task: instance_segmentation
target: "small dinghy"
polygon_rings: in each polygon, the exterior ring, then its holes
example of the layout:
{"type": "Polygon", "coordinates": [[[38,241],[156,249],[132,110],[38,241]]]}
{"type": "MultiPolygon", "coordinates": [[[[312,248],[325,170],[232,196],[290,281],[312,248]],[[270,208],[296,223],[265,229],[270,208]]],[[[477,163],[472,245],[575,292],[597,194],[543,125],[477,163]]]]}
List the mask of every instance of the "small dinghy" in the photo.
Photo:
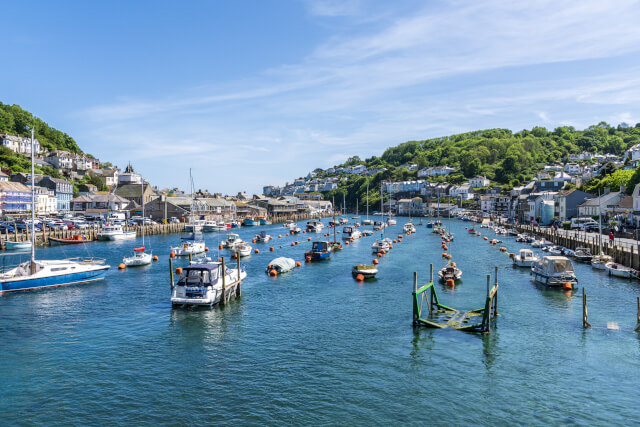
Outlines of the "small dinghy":
{"type": "Polygon", "coordinates": [[[79,244],[87,242],[88,242],[92,241],[85,236],[81,235],[73,235],[73,237],[69,239],[61,238],[57,238],[49,237],[48,239],[51,243],[52,245],[56,244],[60,245],[73,244],[79,244]]]}
{"type": "Polygon", "coordinates": [[[375,265],[368,265],[361,264],[352,267],[352,274],[356,279],[358,275],[362,275],[365,280],[370,279],[375,277],[378,271],[375,265]]]}
{"type": "Polygon", "coordinates": [[[457,266],[455,262],[449,262],[447,265],[438,271],[439,280],[443,282],[447,282],[450,280],[457,281],[461,279],[462,275],[462,271],[457,266]]]}
{"type": "Polygon", "coordinates": [[[605,268],[610,276],[614,276],[624,278],[630,278],[637,277],[637,272],[633,269],[617,263],[612,261],[605,264],[605,268]]]}
{"type": "Polygon", "coordinates": [[[259,243],[265,243],[272,239],[273,238],[264,231],[261,231],[260,233],[256,235],[254,239],[259,243]]]}
{"type": "Polygon", "coordinates": [[[580,262],[587,263],[591,262],[593,256],[588,248],[577,248],[575,251],[573,256],[576,261],[580,262]]]}
{"type": "Polygon", "coordinates": [[[275,270],[279,274],[289,272],[293,270],[296,266],[296,263],[294,259],[285,257],[279,257],[272,260],[269,264],[266,269],[266,273],[269,274],[271,270],[275,270]]]}

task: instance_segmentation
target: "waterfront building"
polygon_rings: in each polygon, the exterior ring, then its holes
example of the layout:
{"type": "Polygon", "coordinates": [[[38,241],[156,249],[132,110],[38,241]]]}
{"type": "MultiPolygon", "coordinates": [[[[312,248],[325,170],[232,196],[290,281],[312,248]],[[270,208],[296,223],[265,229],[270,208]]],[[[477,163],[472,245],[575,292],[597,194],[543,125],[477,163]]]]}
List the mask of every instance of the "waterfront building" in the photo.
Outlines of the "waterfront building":
{"type": "Polygon", "coordinates": [[[599,197],[593,197],[578,205],[578,217],[597,217],[600,212],[604,215],[608,208],[610,208],[618,204],[626,195],[623,190],[618,192],[607,192],[599,197]]]}
{"type": "Polygon", "coordinates": [[[131,203],[129,200],[114,194],[106,193],[100,194],[86,194],[72,199],[70,203],[70,208],[72,213],[86,215],[84,216],[104,217],[111,213],[126,212],[131,203]]]}
{"type": "Polygon", "coordinates": [[[145,214],[158,221],[172,217],[181,218],[187,218],[192,213],[196,218],[204,220],[225,220],[236,216],[236,205],[243,202],[235,202],[215,197],[198,197],[193,199],[185,196],[169,197],[165,195],[153,199],[145,204],[145,214]]]}
{"type": "Polygon", "coordinates": [[[0,214],[16,214],[29,212],[31,209],[32,197],[30,188],[19,182],[0,181],[0,214]]]}
{"type": "Polygon", "coordinates": [[[158,196],[152,188],[150,184],[144,184],[141,190],[141,183],[137,184],[127,184],[118,186],[114,192],[117,195],[135,203],[140,206],[145,205],[151,201],[158,197],[158,196]]]}
{"type": "Polygon", "coordinates": [[[560,221],[566,221],[577,216],[578,214],[578,205],[582,204],[584,201],[595,197],[594,195],[575,189],[567,191],[562,191],[555,196],[555,211],[557,216],[560,221]]]}
{"type": "Polygon", "coordinates": [[[134,184],[142,184],[143,180],[141,175],[136,173],[135,172],[131,164],[128,164],[123,173],[119,174],[117,178],[117,182],[119,186],[123,185],[134,184]]]}

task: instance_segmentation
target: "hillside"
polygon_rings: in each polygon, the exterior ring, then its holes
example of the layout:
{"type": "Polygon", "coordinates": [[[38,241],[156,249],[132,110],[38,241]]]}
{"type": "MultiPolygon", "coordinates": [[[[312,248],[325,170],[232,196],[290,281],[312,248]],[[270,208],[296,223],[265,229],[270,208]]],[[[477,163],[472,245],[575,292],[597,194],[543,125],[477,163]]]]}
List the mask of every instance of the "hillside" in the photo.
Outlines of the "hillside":
{"type": "Polygon", "coordinates": [[[26,128],[33,125],[36,136],[40,143],[42,148],[51,151],[57,149],[69,151],[75,153],[82,153],[82,151],[72,137],[67,134],[49,126],[49,125],[39,118],[34,116],[29,112],[16,105],[6,105],[0,102],[0,133],[23,136],[30,136],[30,131],[26,128]]]}
{"type": "MultiPolygon", "coordinates": [[[[368,183],[370,188],[370,205],[380,205],[377,190],[381,181],[393,181],[417,179],[417,172],[408,170],[400,165],[410,163],[418,164],[418,169],[431,166],[449,166],[457,170],[445,179],[451,183],[460,183],[477,175],[486,175],[491,181],[509,188],[527,182],[547,164],[562,160],[567,154],[585,152],[622,155],[630,146],[640,143],[640,123],[632,127],[624,124],[614,127],[602,122],[582,130],[571,127],[559,127],[551,131],[540,126],[514,133],[507,129],[490,129],[419,141],[409,141],[388,149],[380,156],[362,160],[356,155],[340,166],[366,165],[367,169],[378,168],[388,169],[370,177],[349,175],[347,181],[341,181],[338,189],[325,194],[325,198],[330,199],[335,196],[337,204],[346,193],[348,207],[353,208],[357,197],[361,206],[364,201],[368,183]]],[[[433,181],[444,180],[444,177],[433,177],[433,181]]]]}

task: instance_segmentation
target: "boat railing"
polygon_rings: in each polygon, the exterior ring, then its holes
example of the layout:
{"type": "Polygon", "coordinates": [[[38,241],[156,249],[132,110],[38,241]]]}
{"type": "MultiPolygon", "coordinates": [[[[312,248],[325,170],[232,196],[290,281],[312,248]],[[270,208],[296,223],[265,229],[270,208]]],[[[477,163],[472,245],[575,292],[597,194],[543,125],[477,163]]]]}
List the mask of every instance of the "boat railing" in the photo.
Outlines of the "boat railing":
{"type": "Polygon", "coordinates": [[[78,262],[76,263],[87,264],[95,264],[102,265],[106,264],[106,258],[92,257],[74,257],[72,258],[68,258],[67,261],[78,262]]]}

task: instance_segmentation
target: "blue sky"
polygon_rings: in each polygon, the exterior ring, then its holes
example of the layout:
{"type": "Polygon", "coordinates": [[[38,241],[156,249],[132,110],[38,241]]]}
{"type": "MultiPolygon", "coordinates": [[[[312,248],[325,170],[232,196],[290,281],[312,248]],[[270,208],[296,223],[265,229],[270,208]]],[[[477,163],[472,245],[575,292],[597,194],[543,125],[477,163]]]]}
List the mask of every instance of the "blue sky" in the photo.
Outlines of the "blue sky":
{"type": "Polygon", "coordinates": [[[381,154],[387,147],[406,141],[493,127],[514,129],[571,125],[581,129],[604,120],[612,124],[640,122],[640,3],[636,1],[444,1],[276,0],[248,1],[208,1],[12,2],[3,5],[3,64],[0,70],[0,102],[19,105],[73,136],[84,150],[123,167],[129,162],[155,185],[188,187],[188,170],[192,167],[196,187],[218,192],[260,192],[263,185],[289,182],[317,167],[329,167],[355,154],[364,157],[381,154]]]}

